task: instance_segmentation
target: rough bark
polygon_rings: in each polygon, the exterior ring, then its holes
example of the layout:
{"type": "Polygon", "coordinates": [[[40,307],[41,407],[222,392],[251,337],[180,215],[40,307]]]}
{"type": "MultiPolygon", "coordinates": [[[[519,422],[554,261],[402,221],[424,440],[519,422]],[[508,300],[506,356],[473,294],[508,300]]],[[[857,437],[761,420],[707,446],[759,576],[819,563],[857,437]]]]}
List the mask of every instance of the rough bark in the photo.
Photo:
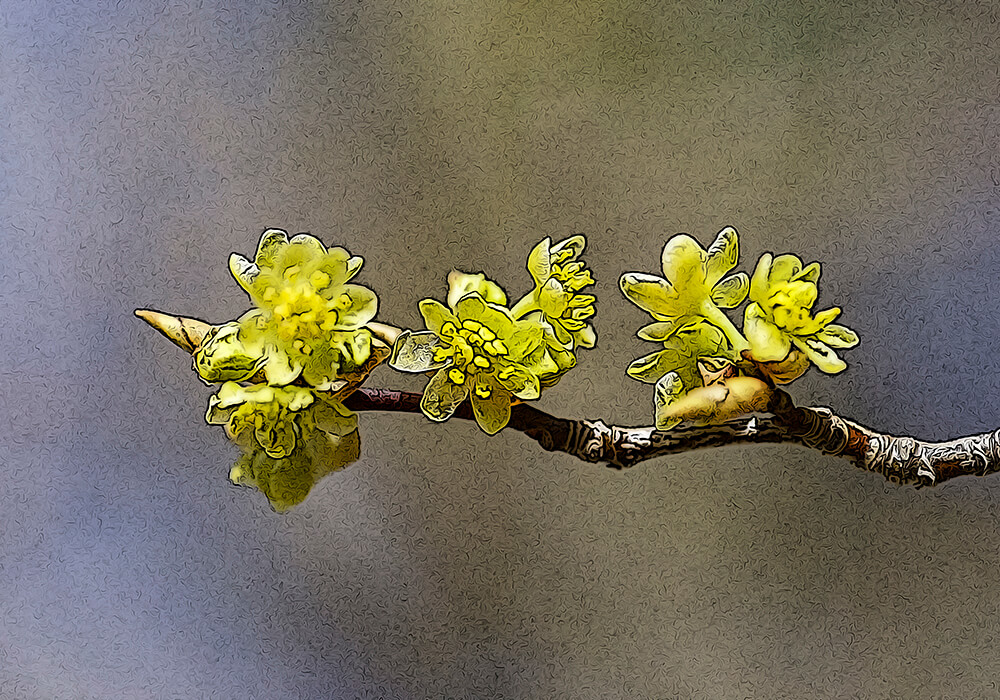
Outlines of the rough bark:
{"type": "MultiPolygon", "coordinates": [[[[648,459],[701,448],[753,443],[795,443],[832,455],[851,459],[858,468],[878,473],[894,483],[929,487],[963,475],[984,476],[1000,471],[1000,430],[941,443],[923,442],[910,437],[884,435],[833,414],[828,408],[795,406],[787,393],[777,389],[769,407],[771,415],[760,415],[730,420],[720,424],[701,426],[683,424],[669,431],[659,431],[652,427],[620,427],[597,421],[558,418],[526,404],[514,405],[508,428],[519,431],[537,441],[544,450],[564,452],[587,462],[604,464],[615,469],[628,468],[648,459]]],[[[344,402],[350,409],[419,413],[420,394],[362,387],[344,402]]],[[[463,419],[474,419],[469,404],[463,404],[453,417],[463,419]]]]}
{"type": "MultiPolygon", "coordinates": [[[[558,418],[524,403],[513,406],[508,428],[519,431],[537,441],[544,450],[564,452],[587,462],[602,463],[621,470],[652,458],[701,448],[750,443],[795,443],[832,455],[852,459],[857,467],[880,474],[894,483],[932,486],[960,476],[984,476],[1000,471],[1000,430],[939,443],[925,442],[909,437],[882,434],[834,414],[829,408],[795,406],[787,392],[774,388],[765,414],[749,416],[703,426],[682,424],[666,432],[650,427],[620,427],[597,421],[558,418]]],[[[420,413],[420,394],[362,387],[353,391],[387,355],[387,344],[341,386],[333,398],[347,397],[343,401],[351,410],[420,413]]],[[[174,316],[144,309],[135,313],[178,346],[193,354],[212,326],[201,320],[174,316]]],[[[391,344],[399,330],[376,323],[372,330],[376,338],[391,344]]],[[[474,419],[468,402],[459,407],[454,418],[474,419]]]]}

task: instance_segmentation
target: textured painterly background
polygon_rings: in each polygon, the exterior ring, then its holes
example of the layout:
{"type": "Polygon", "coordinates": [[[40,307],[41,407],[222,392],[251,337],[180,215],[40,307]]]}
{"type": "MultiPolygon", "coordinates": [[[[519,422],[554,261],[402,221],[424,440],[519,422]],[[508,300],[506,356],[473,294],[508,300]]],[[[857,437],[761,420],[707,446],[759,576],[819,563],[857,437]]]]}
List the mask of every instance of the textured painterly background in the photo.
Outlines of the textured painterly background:
{"type": "MultiPolygon", "coordinates": [[[[360,280],[380,292],[382,320],[416,327],[418,299],[442,294],[449,269],[484,270],[519,295],[529,286],[523,258],[539,239],[585,233],[597,282],[599,347],[540,402],[550,412],[638,425],[651,421],[650,389],[623,376],[628,361],[653,349],[632,335],[645,320],[616,290],[623,270],[655,271],[662,242],[682,230],[706,242],[728,223],[742,232],[744,266],[765,251],[792,252],[824,262],[821,307],[837,304],[863,339],[841,377],[811,373],[794,385],[794,396],[887,431],[940,440],[1000,426],[1000,280],[1000,21],[992,2],[440,2],[2,2],[0,14],[0,698],[615,698],[996,697],[1000,692],[1000,479],[962,479],[928,491],[895,487],[844,462],[792,447],[729,448],[660,459],[623,474],[546,453],[517,433],[488,438],[471,423],[434,426],[419,416],[362,415],[363,458],[324,481],[294,512],[275,515],[260,494],[227,483],[235,448],[202,420],[208,395],[184,356],[130,315],[146,305],[221,322],[249,305],[225,268],[230,251],[250,253],[268,225],[310,232],[366,258],[360,280]]],[[[421,381],[385,370],[372,383],[418,390],[421,381]]]]}

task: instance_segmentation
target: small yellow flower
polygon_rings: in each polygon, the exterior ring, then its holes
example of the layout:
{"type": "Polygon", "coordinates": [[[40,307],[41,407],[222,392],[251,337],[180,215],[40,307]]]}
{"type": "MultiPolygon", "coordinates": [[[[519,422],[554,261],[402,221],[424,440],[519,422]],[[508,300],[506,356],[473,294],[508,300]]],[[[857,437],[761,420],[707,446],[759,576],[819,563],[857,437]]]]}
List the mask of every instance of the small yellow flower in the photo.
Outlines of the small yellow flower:
{"type": "Polygon", "coordinates": [[[660,257],[664,277],[635,272],[625,273],[620,280],[620,287],[627,298],[659,321],[643,329],[652,335],[667,337],[677,329],[702,318],[719,328],[726,336],[734,352],[738,353],[747,347],[747,341],[721,309],[736,307],[746,298],[749,284],[746,273],[725,276],[735,266],[738,259],[738,235],[734,228],[728,227],[721,231],[706,252],[696,240],[685,234],[676,235],[667,242],[660,257]]]}
{"type": "Polygon", "coordinates": [[[552,326],[555,337],[566,350],[571,351],[577,347],[592,348],[596,342],[596,333],[587,320],[595,314],[595,296],[581,293],[582,289],[595,283],[591,272],[582,261],[577,260],[586,247],[585,236],[577,235],[553,245],[550,238],[543,239],[529,254],[527,268],[535,283],[535,289],[511,310],[516,319],[540,309],[546,321],[552,326]]]}
{"type": "Polygon", "coordinates": [[[833,374],[844,370],[847,364],[835,354],[834,348],[850,348],[858,343],[858,336],[849,328],[832,323],[842,312],[837,306],[815,314],[811,311],[818,297],[819,262],[804,266],[796,255],[783,255],[775,258],[768,252],[759,260],[750,285],[749,295],[752,303],[746,308],[744,326],[753,357],[760,362],[780,361],[788,357],[793,345],[803,353],[823,372],[833,374]]]}
{"type": "Polygon", "coordinates": [[[371,336],[365,325],[375,317],[378,304],[376,295],[369,288],[348,283],[362,267],[363,260],[338,247],[328,249],[316,238],[307,234],[299,234],[290,239],[284,231],[270,228],[263,234],[253,263],[237,254],[230,256],[230,270],[258,307],[239,319],[241,340],[248,348],[258,348],[268,357],[264,370],[268,383],[286,386],[300,376],[310,385],[324,389],[341,374],[363,364],[369,356],[371,336]]]}
{"type": "Polygon", "coordinates": [[[426,416],[436,421],[446,421],[466,398],[470,399],[477,422],[486,433],[494,434],[508,423],[512,398],[527,400],[538,398],[541,386],[537,373],[539,355],[544,352],[542,324],[536,319],[516,321],[505,307],[487,301],[477,290],[462,296],[452,309],[432,299],[424,299],[419,306],[429,331],[417,333],[404,332],[395,343],[389,365],[406,373],[438,370],[425,389],[421,407],[426,416]]]}

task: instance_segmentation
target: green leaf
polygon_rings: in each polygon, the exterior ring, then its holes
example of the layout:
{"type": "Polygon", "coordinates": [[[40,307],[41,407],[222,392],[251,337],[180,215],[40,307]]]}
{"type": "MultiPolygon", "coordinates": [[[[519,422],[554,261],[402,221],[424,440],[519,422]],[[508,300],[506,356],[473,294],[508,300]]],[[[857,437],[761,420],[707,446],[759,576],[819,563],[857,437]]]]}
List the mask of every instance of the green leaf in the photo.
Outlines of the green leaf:
{"type": "Polygon", "coordinates": [[[816,339],[832,348],[848,348],[853,347],[859,343],[859,339],[856,333],[852,330],[844,326],[832,323],[825,326],[825,328],[817,334],[816,339]]]}
{"type": "Polygon", "coordinates": [[[445,347],[437,335],[431,331],[415,333],[405,330],[397,339],[393,346],[392,353],[388,362],[389,366],[399,371],[406,372],[424,372],[450,366],[454,360],[450,356],[442,360],[434,360],[435,350],[445,347]]]}
{"type": "Polygon", "coordinates": [[[684,393],[683,381],[677,372],[668,372],[656,382],[654,393],[655,426],[657,430],[669,430],[681,422],[681,417],[667,415],[665,409],[678,400],[684,393]]]}
{"type": "Polygon", "coordinates": [[[716,238],[707,251],[706,274],[706,284],[710,287],[716,285],[723,276],[736,265],[739,252],[738,235],[735,229],[731,227],[726,227],[718,233],[716,238]]]}
{"type": "Polygon", "coordinates": [[[461,403],[468,396],[469,390],[464,384],[456,384],[449,379],[447,368],[438,371],[425,388],[420,405],[424,414],[433,421],[442,422],[450,418],[461,403]]]}
{"type": "Polygon", "coordinates": [[[761,361],[771,361],[782,360],[787,356],[790,349],[790,338],[767,319],[766,315],[757,303],[752,303],[746,309],[745,313],[743,331],[749,343],[754,358],[761,361]]]}
{"type": "Polygon", "coordinates": [[[711,299],[718,306],[722,308],[733,308],[739,305],[747,296],[749,289],[749,279],[745,273],[741,272],[728,277],[717,283],[712,290],[711,299]]]}
{"type": "Polygon", "coordinates": [[[511,397],[509,391],[494,383],[490,378],[479,374],[476,379],[476,385],[471,394],[471,400],[474,414],[477,422],[484,432],[493,436],[508,424],[511,413],[511,397]]]}

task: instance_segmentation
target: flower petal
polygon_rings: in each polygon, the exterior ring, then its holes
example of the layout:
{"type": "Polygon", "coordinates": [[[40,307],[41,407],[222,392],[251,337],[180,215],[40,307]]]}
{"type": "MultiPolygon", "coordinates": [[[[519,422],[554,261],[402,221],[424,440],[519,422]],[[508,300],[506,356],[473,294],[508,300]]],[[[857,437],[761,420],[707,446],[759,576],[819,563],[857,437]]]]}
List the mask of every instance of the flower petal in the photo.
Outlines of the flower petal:
{"type": "Polygon", "coordinates": [[[414,333],[410,331],[404,331],[397,339],[393,346],[391,356],[387,364],[397,370],[404,372],[423,372],[439,369],[451,365],[454,359],[450,356],[443,360],[434,360],[435,350],[444,346],[435,332],[429,331],[414,333]]]}
{"type": "Polygon", "coordinates": [[[584,252],[586,244],[586,238],[582,235],[576,235],[563,240],[551,247],[550,255],[557,259],[559,263],[564,264],[568,261],[576,259],[584,252]]]}
{"type": "Polygon", "coordinates": [[[749,343],[754,358],[761,361],[770,361],[781,360],[787,356],[790,348],[790,342],[789,337],[767,319],[759,304],[753,303],[748,306],[745,312],[743,331],[749,343]]]}
{"type": "Polygon", "coordinates": [[[442,422],[450,418],[458,407],[469,394],[468,388],[463,384],[456,384],[449,379],[448,370],[442,369],[432,378],[425,388],[420,406],[424,414],[433,421],[442,422]]]}
{"type": "Polygon", "coordinates": [[[683,382],[677,372],[668,372],[656,382],[654,393],[655,426],[657,430],[670,430],[683,420],[679,417],[668,415],[666,409],[683,395],[684,391],[683,382]]]}
{"type": "Polygon", "coordinates": [[[679,234],[672,237],[666,244],[661,255],[661,260],[664,277],[674,286],[683,289],[692,286],[704,286],[706,278],[705,265],[707,258],[707,254],[695,239],[686,234],[679,234]]]}
{"type": "Polygon", "coordinates": [[[792,277],[793,281],[803,281],[810,282],[814,284],[818,283],[821,271],[820,263],[814,261],[792,277]]]}
{"type": "Polygon", "coordinates": [[[537,287],[545,284],[551,274],[551,264],[550,251],[551,239],[547,237],[535,246],[529,254],[527,262],[527,268],[537,287]]]}
{"type": "Polygon", "coordinates": [[[443,304],[434,299],[424,299],[419,302],[419,310],[424,319],[427,329],[441,336],[442,327],[447,323],[457,326],[460,324],[457,318],[451,310],[443,304]]]}
{"type": "Polygon", "coordinates": [[[454,308],[463,297],[473,293],[478,293],[485,301],[503,305],[507,303],[506,294],[497,284],[487,279],[483,273],[471,274],[461,272],[454,269],[448,276],[449,290],[447,301],[449,307],[454,308]]]}
{"type": "Polygon", "coordinates": [[[340,288],[339,293],[348,297],[350,301],[348,308],[338,312],[337,328],[347,330],[359,329],[370,321],[376,316],[378,308],[378,299],[374,291],[366,287],[347,283],[340,288]]]}
{"type": "Polygon", "coordinates": [[[620,288],[627,298],[642,309],[655,316],[662,317],[679,316],[690,311],[690,305],[687,301],[680,299],[673,285],[665,279],[644,273],[630,272],[622,275],[620,279],[620,288]]]}
{"type": "Polygon", "coordinates": [[[717,283],[712,290],[711,297],[712,301],[718,306],[722,308],[733,308],[739,305],[747,296],[749,289],[749,278],[745,273],[741,272],[728,277],[717,283]]]}
{"type": "Polygon", "coordinates": [[[474,390],[471,394],[471,400],[474,414],[477,422],[484,432],[492,436],[508,424],[511,413],[511,395],[507,390],[493,382],[489,377],[478,375],[476,381],[477,389],[482,388],[489,394],[485,396],[474,390]]]}
{"type": "Polygon", "coordinates": [[[357,415],[338,402],[329,403],[325,401],[317,401],[312,411],[311,416],[317,429],[332,436],[345,436],[357,430],[358,422],[357,415]]]}
{"type": "Polygon", "coordinates": [[[859,339],[856,333],[852,330],[844,326],[830,323],[824,329],[817,334],[817,339],[832,348],[848,348],[853,347],[859,343],[859,339]]]}
{"type": "Polygon", "coordinates": [[[258,372],[268,359],[258,352],[258,348],[246,344],[240,336],[240,322],[230,322],[211,329],[194,353],[193,360],[194,368],[205,382],[212,383],[227,381],[242,381],[248,379],[258,372]]]}
{"type": "MultiPolygon", "coordinates": [[[[505,365],[499,369],[496,375],[497,382],[505,389],[519,398],[525,400],[533,400],[540,397],[540,386],[538,377],[524,368],[517,365],[505,365]]],[[[560,368],[553,361],[556,371],[560,368]]]]}
{"type": "Polygon", "coordinates": [[[476,291],[460,299],[454,308],[458,319],[463,322],[470,321],[478,322],[490,330],[500,339],[505,341],[512,336],[516,329],[527,323],[526,321],[514,322],[506,308],[495,304],[489,303],[476,291]]]}
{"type": "Polygon", "coordinates": [[[683,326],[690,321],[690,317],[677,317],[664,322],[658,322],[650,324],[642,328],[637,332],[637,336],[641,339],[656,342],[664,342],[678,330],[683,326]]]}
{"type": "Polygon", "coordinates": [[[771,253],[764,253],[758,261],[751,280],[749,294],[751,300],[759,304],[766,302],[770,294],[769,281],[770,273],[773,257],[771,253]]]}
{"type": "Polygon", "coordinates": [[[559,281],[551,277],[538,291],[538,304],[540,309],[548,316],[554,318],[558,318],[566,311],[573,296],[573,294],[564,290],[559,281]]]}
{"type": "Polygon", "coordinates": [[[290,247],[300,248],[305,252],[308,257],[317,257],[327,254],[327,249],[318,238],[307,233],[299,233],[291,238],[289,242],[290,247]]]}
{"type": "Polygon", "coordinates": [[[710,287],[716,285],[723,276],[736,265],[739,253],[738,240],[738,235],[735,229],[731,227],[726,227],[718,233],[716,238],[707,251],[706,274],[706,282],[710,287]]]}
{"type": "Polygon", "coordinates": [[[654,383],[669,372],[678,370],[680,366],[688,362],[689,358],[674,349],[665,349],[637,359],[630,364],[626,371],[628,375],[635,379],[648,383],[654,383]]]}
{"type": "Polygon", "coordinates": [[[268,384],[275,386],[282,386],[290,384],[298,378],[303,368],[302,364],[293,360],[285,351],[274,345],[269,345],[267,349],[267,362],[263,368],[268,384]]]}
{"type": "Polygon", "coordinates": [[[792,337],[792,342],[807,355],[812,362],[822,371],[829,374],[836,374],[846,369],[847,365],[830,347],[815,337],[792,337]]]}
{"type": "Polygon", "coordinates": [[[597,337],[595,329],[589,325],[574,334],[576,345],[579,347],[590,349],[595,346],[597,337]]]}
{"type": "Polygon", "coordinates": [[[791,254],[785,254],[779,256],[773,260],[768,279],[769,285],[774,286],[782,282],[788,282],[801,272],[803,268],[801,260],[796,256],[791,254]]]}
{"type": "Polygon", "coordinates": [[[287,234],[284,230],[278,229],[268,229],[262,234],[255,257],[254,262],[260,269],[274,267],[278,257],[289,242],[287,234]]]}
{"type": "Polygon", "coordinates": [[[256,265],[241,255],[236,253],[232,253],[229,259],[229,268],[231,273],[239,285],[249,294],[254,281],[261,271],[256,265]]]}

